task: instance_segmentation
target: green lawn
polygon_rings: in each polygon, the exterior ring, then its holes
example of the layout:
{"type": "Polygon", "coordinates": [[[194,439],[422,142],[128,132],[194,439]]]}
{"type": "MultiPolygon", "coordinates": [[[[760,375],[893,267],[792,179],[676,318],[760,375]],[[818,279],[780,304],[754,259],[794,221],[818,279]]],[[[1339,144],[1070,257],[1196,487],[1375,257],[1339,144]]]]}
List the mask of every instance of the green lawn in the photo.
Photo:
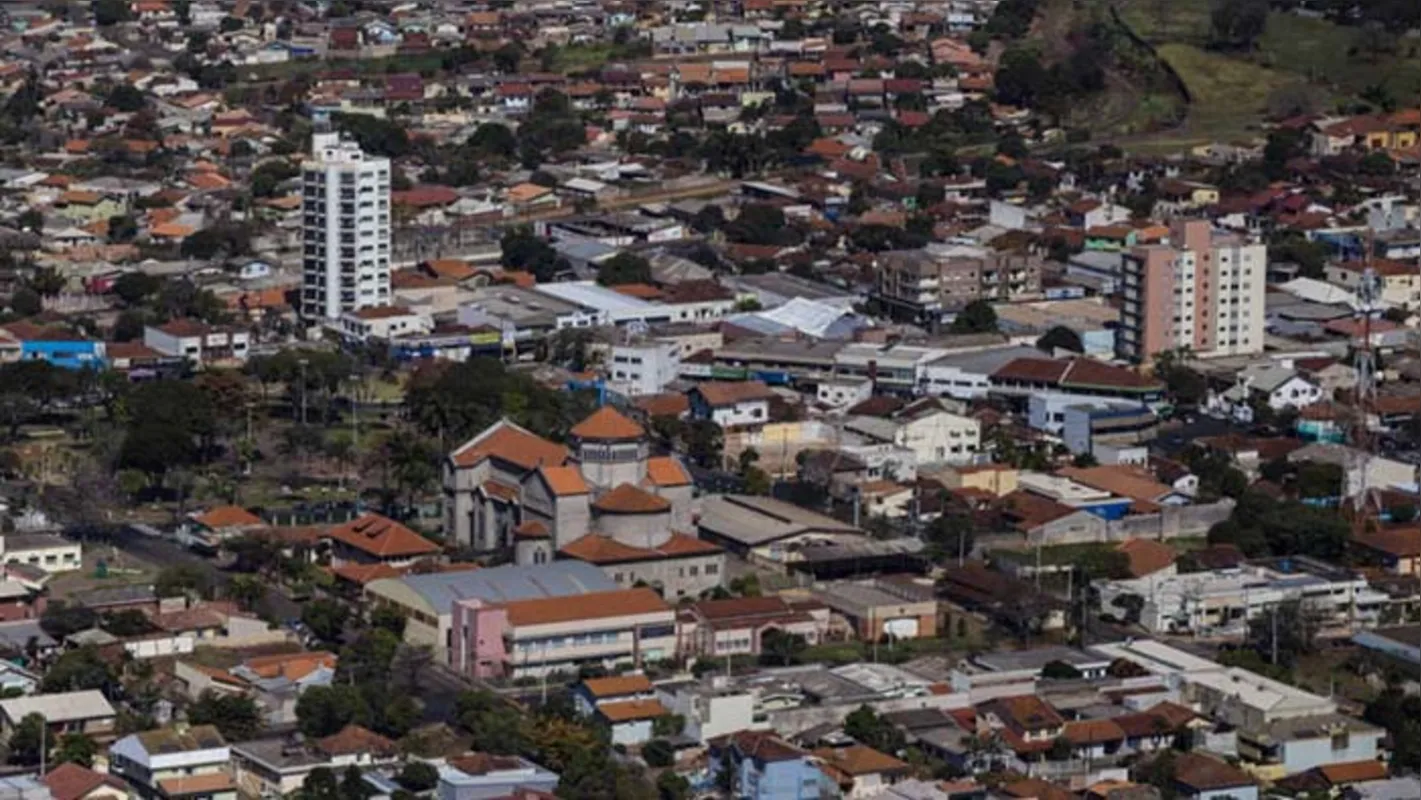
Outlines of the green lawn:
{"type": "Polygon", "coordinates": [[[1246,61],[1186,44],[1166,44],[1158,47],[1159,54],[1180,76],[1191,94],[1192,103],[1187,125],[1190,136],[1220,139],[1243,136],[1256,124],[1267,110],[1268,100],[1273,93],[1300,81],[1296,77],[1246,61]]]}

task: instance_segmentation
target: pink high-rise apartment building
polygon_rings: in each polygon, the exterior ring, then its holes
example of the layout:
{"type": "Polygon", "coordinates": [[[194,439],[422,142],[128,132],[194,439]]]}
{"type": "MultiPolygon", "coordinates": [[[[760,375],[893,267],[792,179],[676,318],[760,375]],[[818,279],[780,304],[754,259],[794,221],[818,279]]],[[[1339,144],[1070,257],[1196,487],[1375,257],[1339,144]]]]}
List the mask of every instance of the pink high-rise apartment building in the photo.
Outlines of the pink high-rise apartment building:
{"type": "Polygon", "coordinates": [[[1267,246],[1234,234],[1215,231],[1207,220],[1190,220],[1174,223],[1167,244],[1135,248],[1124,254],[1122,282],[1123,299],[1116,345],[1119,356],[1137,362],[1149,361],[1160,352],[1185,348],[1200,356],[1252,354],[1263,351],[1267,246]]]}

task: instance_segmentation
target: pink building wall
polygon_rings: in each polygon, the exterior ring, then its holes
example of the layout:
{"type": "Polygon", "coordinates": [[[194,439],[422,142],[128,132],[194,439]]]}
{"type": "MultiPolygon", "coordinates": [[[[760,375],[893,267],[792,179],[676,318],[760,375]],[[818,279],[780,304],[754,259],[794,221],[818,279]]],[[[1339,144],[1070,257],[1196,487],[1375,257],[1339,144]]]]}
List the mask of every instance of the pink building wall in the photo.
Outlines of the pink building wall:
{"type": "Polygon", "coordinates": [[[450,666],[457,671],[477,678],[494,678],[504,674],[508,658],[503,638],[509,627],[506,611],[502,607],[490,606],[480,599],[464,599],[453,602],[451,617],[450,666]]]}
{"type": "Polygon", "coordinates": [[[1175,282],[1174,268],[1175,252],[1171,247],[1148,247],[1137,252],[1142,258],[1141,292],[1142,310],[1140,341],[1142,349],[1141,360],[1148,360],[1161,351],[1172,349],[1175,302],[1173,293],[1175,282]]]}
{"type": "Polygon", "coordinates": [[[1209,352],[1217,348],[1217,300],[1220,288],[1214,274],[1211,240],[1211,223],[1206,220],[1187,220],[1176,223],[1171,234],[1171,242],[1176,248],[1193,252],[1195,259],[1195,307],[1193,340],[1195,352],[1209,352]]]}

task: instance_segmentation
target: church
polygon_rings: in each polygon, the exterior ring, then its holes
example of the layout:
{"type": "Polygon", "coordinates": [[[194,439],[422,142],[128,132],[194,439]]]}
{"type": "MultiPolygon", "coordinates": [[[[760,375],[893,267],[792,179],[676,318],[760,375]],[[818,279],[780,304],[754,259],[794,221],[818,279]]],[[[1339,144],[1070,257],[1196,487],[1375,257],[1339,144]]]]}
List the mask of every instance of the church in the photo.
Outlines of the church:
{"type": "Polygon", "coordinates": [[[697,595],[723,583],[725,555],[720,547],[695,537],[691,512],[693,483],[684,465],[675,455],[652,456],[644,427],[610,406],[604,406],[570,429],[568,446],[551,442],[507,420],[496,423],[450,453],[442,469],[447,536],[481,551],[511,550],[519,565],[546,563],[553,559],[575,559],[597,565],[621,586],[650,585],[669,599],[697,595]]]}

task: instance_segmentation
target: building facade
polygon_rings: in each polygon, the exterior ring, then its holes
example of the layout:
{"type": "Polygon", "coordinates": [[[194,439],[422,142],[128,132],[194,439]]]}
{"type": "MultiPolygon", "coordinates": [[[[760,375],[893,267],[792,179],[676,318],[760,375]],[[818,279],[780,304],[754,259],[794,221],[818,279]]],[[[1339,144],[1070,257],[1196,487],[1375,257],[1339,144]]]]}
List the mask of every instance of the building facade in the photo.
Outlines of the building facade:
{"type": "Polygon", "coordinates": [[[389,159],[367,157],[355,142],[336,133],[322,132],[313,135],[311,158],[302,163],[303,277],[300,309],[303,317],[311,321],[335,320],[348,311],[391,303],[390,271],[391,225],[389,159]]]}
{"type": "Polygon", "coordinates": [[[1236,235],[1215,232],[1207,220],[1180,221],[1171,229],[1170,244],[1133,248],[1125,253],[1123,263],[1123,299],[1117,343],[1120,356],[1135,361],[1148,361],[1161,352],[1186,348],[1199,355],[1234,355],[1259,353],[1263,351],[1264,305],[1267,246],[1236,235]]]}

